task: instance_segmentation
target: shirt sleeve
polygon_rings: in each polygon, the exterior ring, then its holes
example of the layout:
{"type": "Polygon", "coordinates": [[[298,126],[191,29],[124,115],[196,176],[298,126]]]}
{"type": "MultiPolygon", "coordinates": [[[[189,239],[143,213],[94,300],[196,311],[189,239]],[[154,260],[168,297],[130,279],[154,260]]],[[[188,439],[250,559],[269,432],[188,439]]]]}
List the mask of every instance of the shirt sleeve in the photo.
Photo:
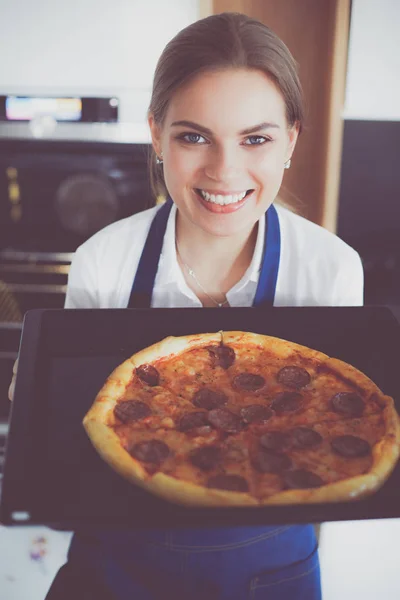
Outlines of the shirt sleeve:
{"type": "Polygon", "coordinates": [[[69,270],[68,283],[64,308],[74,308],[78,309],[87,308],[100,308],[96,263],[95,257],[89,256],[85,248],[81,246],[76,250],[69,270]]]}
{"type": "Polygon", "coordinates": [[[348,260],[342,264],[339,272],[337,278],[334,295],[335,299],[334,306],[363,306],[364,302],[364,274],[362,262],[358,253],[354,249],[348,260]]]}

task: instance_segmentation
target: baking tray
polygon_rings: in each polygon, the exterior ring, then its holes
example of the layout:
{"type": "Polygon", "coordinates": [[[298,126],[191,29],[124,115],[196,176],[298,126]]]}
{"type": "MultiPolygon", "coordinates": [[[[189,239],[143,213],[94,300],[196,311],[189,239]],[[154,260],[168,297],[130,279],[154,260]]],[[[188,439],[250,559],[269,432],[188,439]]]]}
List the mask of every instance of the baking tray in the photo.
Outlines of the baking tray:
{"type": "Polygon", "coordinates": [[[398,465],[388,481],[376,494],[364,500],[313,505],[225,508],[189,508],[176,505],[154,496],[120,477],[96,454],[81,424],[83,418],[109,373],[125,359],[137,351],[167,336],[223,330],[241,330],[276,336],[311,347],[350,363],[368,375],[387,394],[400,400],[400,326],[390,310],[384,307],[317,308],[279,308],[182,309],[33,310],[26,314],[22,332],[19,367],[7,446],[0,519],[5,524],[43,524],[63,529],[95,526],[110,527],[217,526],[296,523],[400,516],[400,469],[398,465]]]}

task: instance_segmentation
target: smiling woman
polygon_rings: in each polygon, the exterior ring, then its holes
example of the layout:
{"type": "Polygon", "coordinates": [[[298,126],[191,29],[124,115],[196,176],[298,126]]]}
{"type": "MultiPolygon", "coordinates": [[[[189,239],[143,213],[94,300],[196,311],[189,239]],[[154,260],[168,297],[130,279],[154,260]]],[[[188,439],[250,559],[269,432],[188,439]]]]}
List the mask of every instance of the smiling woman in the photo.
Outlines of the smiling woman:
{"type": "MultiPolygon", "coordinates": [[[[323,306],[360,305],[363,301],[363,273],[359,255],[334,235],[275,203],[285,170],[289,167],[303,119],[301,92],[294,60],[285,45],[268,27],[241,14],[224,13],[198,21],[179,33],[166,47],[156,67],[149,117],[154,151],[151,168],[154,193],[167,195],[166,203],[113,224],[93,236],[76,251],[69,276],[65,308],[121,308],[265,306],[323,306]]],[[[56,580],[47,600],[84,595],[88,598],[155,600],[160,598],[242,600],[249,597],[273,600],[317,600],[321,599],[317,546],[312,525],[290,526],[127,532],[91,531],[89,536],[79,531],[73,538],[68,562],[56,580]]],[[[211,427],[199,432],[199,446],[210,444],[207,434],[211,427]]],[[[232,473],[221,472],[223,482],[229,480],[232,473]]],[[[195,396],[203,392],[198,381],[195,396]]]]}
{"type": "Polygon", "coordinates": [[[178,210],[176,224],[176,242],[186,283],[205,305],[216,305],[210,297],[226,304],[227,294],[241,279],[250,265],[257,238],[259,220],[276,198],[281,185],[285,166],[289,166],[303,119],[302,95],[294,61],[284,43],[265,26],[242,15],[220,15],[204,21],[206,28],[194,24],[183,31],[167,45],[156,69],[149,113],[154,152],[151,168],[153,187],[157,195],[171,195],[178,210]],[[184,265],[190,265],[196,281],[184,265]],[[162,163],[157,163],[155,156],[162,157],[162,163]]]}

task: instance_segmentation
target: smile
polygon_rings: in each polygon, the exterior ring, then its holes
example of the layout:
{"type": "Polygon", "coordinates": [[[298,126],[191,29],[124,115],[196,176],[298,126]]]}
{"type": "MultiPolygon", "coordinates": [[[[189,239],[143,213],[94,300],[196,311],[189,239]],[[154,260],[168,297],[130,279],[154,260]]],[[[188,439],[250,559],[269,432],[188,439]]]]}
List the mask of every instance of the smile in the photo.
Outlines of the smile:
{"type": "Polygon", "coordinates": [[[201,196],[200,197],[208,202],[222,206],[236,203],[242,200],[248,195],[255,190],[248,190],[241,192],[235,193],[217,194],[213,194],[201,189],[195,189],[196,193],[201,196]]]}

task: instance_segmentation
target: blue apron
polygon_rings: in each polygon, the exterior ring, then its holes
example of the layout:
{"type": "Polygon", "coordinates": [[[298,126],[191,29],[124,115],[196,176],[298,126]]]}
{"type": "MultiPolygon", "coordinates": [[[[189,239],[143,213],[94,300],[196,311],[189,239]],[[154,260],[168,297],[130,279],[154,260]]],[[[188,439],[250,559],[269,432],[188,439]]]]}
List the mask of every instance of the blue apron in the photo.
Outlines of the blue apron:
{"type": "MultiPolygon", "coordinates": [[[[186,600],[243,600],[249,598],[256,600],[317,600],[321,599],[319,564],[316,538],[312,524],[293,526],[271,526],[204,529],[184,529],[151,531],[105,532],[100,531],[90,535],[79,533],[74,534],[69,553],[69,565],[75,564],[89,576],[101,582],[103,597],[96,591],[92,597],[119,600],[152,600],[170,598],[186,600]]],[[[151,225],[133,284],[128,307],[133,309],[151,307],[152,293],[172,202],[169,198],[158,211],[151,225]]],[[[254,306],[273,305],[280,258],[280,232],[278,214],[272,205],[264,216],[266,220],[264,254],[254,306]]],[[[58,600],[58,596],[49,594],[48,600],[58,600]]]]}

